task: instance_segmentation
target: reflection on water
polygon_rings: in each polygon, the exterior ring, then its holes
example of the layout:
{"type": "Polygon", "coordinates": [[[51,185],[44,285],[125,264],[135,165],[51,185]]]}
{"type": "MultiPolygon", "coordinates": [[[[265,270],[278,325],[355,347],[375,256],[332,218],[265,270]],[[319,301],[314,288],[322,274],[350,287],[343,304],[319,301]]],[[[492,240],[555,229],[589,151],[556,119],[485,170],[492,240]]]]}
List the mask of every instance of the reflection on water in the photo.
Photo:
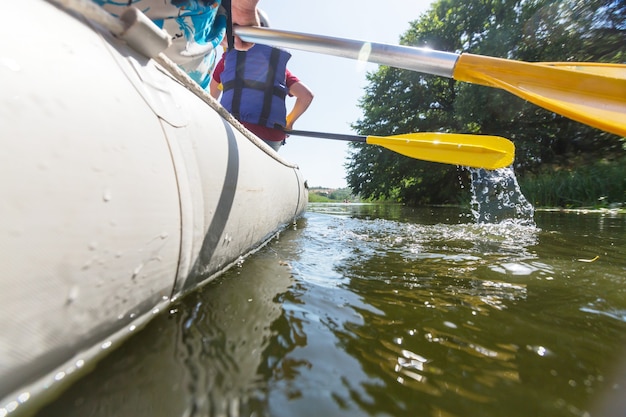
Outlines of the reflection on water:
{"type": "Polygon", "coordinates": [[[395,205],[313,204],[297,226],[212,284],[180,301],[168,314],[159,317],[99,365],[95,371],[39,414],[77,416],[366,416],[573,416],[620,415],[626,387],[618,384],[624,370],[626,326],[626,215],[535,212],[533,225],[511,219],[494,224],[476,224],[472,212],[451,208],[412,209],[395,205]]]}

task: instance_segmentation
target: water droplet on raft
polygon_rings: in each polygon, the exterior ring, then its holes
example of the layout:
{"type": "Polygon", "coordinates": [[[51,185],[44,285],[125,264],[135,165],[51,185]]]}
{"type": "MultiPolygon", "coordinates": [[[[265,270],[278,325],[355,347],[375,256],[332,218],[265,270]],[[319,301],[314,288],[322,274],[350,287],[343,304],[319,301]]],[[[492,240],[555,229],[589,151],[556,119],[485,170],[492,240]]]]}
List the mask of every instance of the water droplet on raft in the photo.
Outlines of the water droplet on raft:
{"type": "Polygon", "coordinates": [[[111,199],[112,198],[111,191],[107,189],[107,190],[104,191],[103,196],[103,201],[105,202],[109,202],[111,199]]]}
{"type": "Polygon", "coordinates": [[[67,296],[66,303],[68,305],[72,303],[78,298],[79,292],[79,287],[75,285],[70,288],[70,289],[67,296]]]}

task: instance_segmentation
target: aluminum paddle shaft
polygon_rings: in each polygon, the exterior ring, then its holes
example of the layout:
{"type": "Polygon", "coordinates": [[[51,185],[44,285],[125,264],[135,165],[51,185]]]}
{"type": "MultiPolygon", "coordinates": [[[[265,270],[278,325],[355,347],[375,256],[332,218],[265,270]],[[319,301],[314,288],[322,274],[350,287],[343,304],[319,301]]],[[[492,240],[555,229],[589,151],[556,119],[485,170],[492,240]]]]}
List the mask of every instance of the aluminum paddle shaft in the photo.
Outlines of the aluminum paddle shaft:
{"type": "Polygon", "coordinates": [[[438,51],[422,48],[395,45],[309,34],[264,28],[236,26],[235,33],[245,41],[330,55],[369,62],[420,72],[452,78],[454,67],[459,55],[452,53],[438,51]]]}

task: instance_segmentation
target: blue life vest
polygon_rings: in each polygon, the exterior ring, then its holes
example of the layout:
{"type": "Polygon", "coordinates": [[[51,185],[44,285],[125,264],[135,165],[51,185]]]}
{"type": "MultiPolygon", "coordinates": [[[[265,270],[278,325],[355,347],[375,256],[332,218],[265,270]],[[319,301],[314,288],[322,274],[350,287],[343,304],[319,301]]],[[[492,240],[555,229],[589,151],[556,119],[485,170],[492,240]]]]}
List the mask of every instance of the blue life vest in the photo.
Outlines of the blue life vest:
{"type": "Polygon", "coordinates": [[[284,128],[286,124],[286,113],[285,98],[288,93],[288,88],[286,84],[286,67],[291,54],[283,50],[260,44],[256,44],[247,51],[230,50],[226,53],[224,70],[221,75],[221,81],[223,85],[223,91],[221,103],[232,115],[240,121],[261,125],[272,128],[284,128]]]}

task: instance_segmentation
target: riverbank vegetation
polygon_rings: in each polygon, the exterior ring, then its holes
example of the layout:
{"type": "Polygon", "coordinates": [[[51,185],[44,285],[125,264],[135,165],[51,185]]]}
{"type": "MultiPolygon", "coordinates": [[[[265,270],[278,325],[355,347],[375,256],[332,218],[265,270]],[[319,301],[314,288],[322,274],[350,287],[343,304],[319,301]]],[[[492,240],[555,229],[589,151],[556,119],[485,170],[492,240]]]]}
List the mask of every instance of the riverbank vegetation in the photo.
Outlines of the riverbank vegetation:
{"type": "MultiPolygon", "coordinates": [[[[364,116],[352,125],[361,134],[383,136],[411,132],[446,132],[500,135],[508,138],[516,144],[514,169],[523,193],[537,207],[611,207],[626,202],[626,139],[590,127],[555,114],[501,90],[452,80],[447,78],[382,66],[367,76],[368,84],[360,103],[364,116]]],[[[429,11],[411,23],[400,40],[401,44],[457,53],[463,52],[531,62],[552,62],[556,61],[626,63],[626,3],[610,0],[438,0],[429,11]]],[[[430,204],[456,204],[466,199],[469,181],[468,171],[458,167],[415,160],[368,144],[350,144],[351,153],[346,165],[348,186],[364,199],[385,199],[413,205],[430,204]]]]}
{"type": "Polygon", "coordinates": [[[584,164],[572,169],[566,169],[551,166],[537,173],[531,173],[524,176],[520,181],[520,188],[529,201],[536,207],[591,208],[614,208],[623,207],[626,200],[626,157],[615,161],[600,160],[590,164],[584,164]]]}
{"type": "Polygon", "coordinates": [[[309,195],[308,202],[354,202],[358,200],[352,193],[349,188],[344,188],[332,189],[320,187],[311,187],[309,190],[309,195]]]}

